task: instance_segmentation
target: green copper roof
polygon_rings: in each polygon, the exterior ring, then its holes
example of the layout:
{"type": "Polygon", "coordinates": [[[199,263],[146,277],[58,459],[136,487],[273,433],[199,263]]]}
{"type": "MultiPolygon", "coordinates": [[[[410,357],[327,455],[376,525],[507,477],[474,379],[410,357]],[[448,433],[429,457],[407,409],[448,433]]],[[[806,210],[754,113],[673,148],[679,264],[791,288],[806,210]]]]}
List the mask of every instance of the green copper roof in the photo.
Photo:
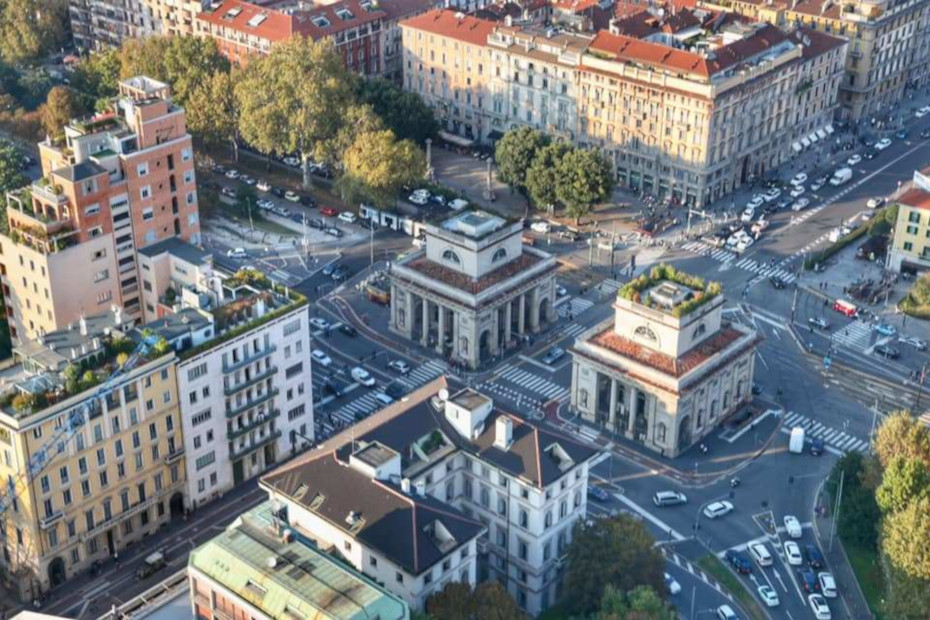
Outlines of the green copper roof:
{"type": "Polygon", "coordinates": [[[409,619],[409,610],[404,602],[354,570],[308,544],[294,540],[287,542],[276,534],[270,503],[266,502],[239,517],[226,531],[195,550],[189,557],[189,566],[212,579],[270,617],[291,620],[306,618],[405,620],[409,619]]]}

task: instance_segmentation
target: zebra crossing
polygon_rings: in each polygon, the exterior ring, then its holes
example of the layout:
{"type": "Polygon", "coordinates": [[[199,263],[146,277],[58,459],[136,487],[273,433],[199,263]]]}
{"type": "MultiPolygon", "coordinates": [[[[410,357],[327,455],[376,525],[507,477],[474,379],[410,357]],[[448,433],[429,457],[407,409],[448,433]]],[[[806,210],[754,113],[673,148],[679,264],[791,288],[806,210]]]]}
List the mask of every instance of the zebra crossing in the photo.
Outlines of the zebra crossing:
{"type": "Polygon", "coordinates": [[[871,343],[872,331],[871,327],[866,323],[860,320],[856,320],[845,327],[841,329],[837,328],[832,337],[834,342],[845,345],[849,347],[863,350],[868,349],[871,343]]]}
{"type": "Polygon", "coordinates": [[[687,251],[704,256],[725,264],[729,263],[736,259],[737,255],[733,252],[722,248],[716,248],[703,241],[698,240],[687,243],[682,247],[687,251]]]}
{"type": "Polygon", "coordinates": [[[590,326],[577,323],[573,323],[560,330],[560,333],[564,336],[572,337],[572,338],[576,337],[589,328],[590,326]]]}
{"type": "Polygon", "coordinates": [[[614,279],[605,279],[598,285],[601,293],[614,294],[625,284],[614,279]]]}
{"type": "Polygon", "coordinates": [[[569,395],[569,390],[565,387],[545,378],[518,367],[506,363],[497,375],[498,381],[503,380],[516,385],[539,398],[543,403],[552,400],[561,400],[569,395]]]}
{"type": "Polygon", "coordinates": [[[586,299],[576,297],[572,297],[569,302],[560,304],[557,310],[558,316],[564,319],[571,317],[577,317],[584,312],[594,306],[594,302],[586,299]]]}
{"type": "Polygon", "coordinates": [[[867,452],[869,448],[869,441],[860,439],[837,429],[826,426],[810,418],[794,412],[788,412],[785,418],[785,423],[782,429],[783,433],[790,434],[792,428],[799,427],[805,429],[807,438],[822,438],[825,444],[842,453],[853,451],[867,452]]]}
{"type": "Polygon", "coordinates": [[[789,261],[784,260],[775,265],[749,258],[740,259],[738,255],[731,251],[721,248],[715,248],[706,242],[698,240],[689,242],[681,247],[687,251],[707,257],[726,265],[732,265],[740,269],[757,275],[750,283],[750,287],[765,278],[775,277],[788,284],[797,279],[797,274],[786,267],[789,261]]]}
{"type": "Polygon", "coordinates": [[[406,375],[398,379],[399,382],[411,391],[423,385],[448,371],[447,363],[436,360],[430,360],[424,364],[413,369],[406,375]]]}

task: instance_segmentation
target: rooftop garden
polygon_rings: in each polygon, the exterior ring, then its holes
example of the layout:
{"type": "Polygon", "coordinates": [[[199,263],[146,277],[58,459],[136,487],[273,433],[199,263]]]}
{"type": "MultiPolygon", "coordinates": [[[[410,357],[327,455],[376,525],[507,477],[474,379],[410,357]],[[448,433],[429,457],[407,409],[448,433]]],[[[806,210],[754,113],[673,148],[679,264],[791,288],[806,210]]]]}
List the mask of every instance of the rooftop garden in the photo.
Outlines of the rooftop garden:
{"type": "Polygon", "coordinates": [[[653,308],[666,310],[660,307],[646,294],[649,290],[665,281],[673,282],[691,289],[692,294],[669,310],[670,314],[675,317],[685,316],[721,294],[722,288],[720,282],[707,282],[702,278],[682,272],[667,264],[661,264],[654,267],[648,274],[644,274],[624,285],[618,293],[621,298],[653,308]]]}

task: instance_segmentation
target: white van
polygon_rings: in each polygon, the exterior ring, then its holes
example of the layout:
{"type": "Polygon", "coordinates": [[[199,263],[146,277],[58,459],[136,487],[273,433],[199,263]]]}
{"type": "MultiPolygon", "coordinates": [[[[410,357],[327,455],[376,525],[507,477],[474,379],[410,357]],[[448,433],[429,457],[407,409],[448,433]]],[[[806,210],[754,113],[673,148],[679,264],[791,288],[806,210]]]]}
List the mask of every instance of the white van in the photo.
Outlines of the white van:
{"type": "Polygon", "coordinates": [[[683,493],[671,491],[658,491],[653,498],[653,503],[658,507],[678,505],[687,503],[687,498],[683,493]]]}
{"type": "Polygon", "coordinates": [[[773,565],[773,558],[764,543],[757,543],[749,546],[749,550],[754,559],[757,561],[759,565],[764,567],[773,565]]]}
{"type": "Polygon", "coordinates": [[[801,427],[795,427],[791,429],[789,441],[789,452],[795,454],[800,454],[804,452],[805,430],[801,427]]]}

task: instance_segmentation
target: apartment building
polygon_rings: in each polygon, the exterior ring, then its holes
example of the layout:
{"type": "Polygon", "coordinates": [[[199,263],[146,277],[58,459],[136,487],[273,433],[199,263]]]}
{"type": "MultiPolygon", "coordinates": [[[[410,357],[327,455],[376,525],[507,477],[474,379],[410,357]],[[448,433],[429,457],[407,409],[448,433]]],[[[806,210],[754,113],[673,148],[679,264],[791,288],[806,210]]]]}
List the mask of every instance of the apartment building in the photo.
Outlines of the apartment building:
{"type": "Polygon", "coordinates": [[[132,369],[107,383],[109,376],[137,345],[127,336],[131,327],[117,307],[24,342],[13,349],[14,365],[2,372],[4,390],[0,398],[0,477],[5,481],[0,496],[7,509],[0,514],[0,568],[6,581],[18,588],[19,599],[28,601],[100,561],[105,561],[183,513],[186,475],[175,367],[178,359],[172,351],[157,346],[132,369]]]}
{"type": "Polygon", "coordinates": [[[230,275],[213,269],[212,256],[177,239],[169,239],[139,251],[148,314],[158,317],[139,328],[138,333],[150,332],[165,340],[178,354],[177,370],[188,477],[185,507],[196,508],[264,472],[313,442],[314,433],[309,330],[306,299],[282,287],[277,287],[258,272],[245,271],[230,275]]]}
{"type": "Polygon", "coordinates": [[[410,620],[410,609],[404,601],[322,550],[290,532],[282,533],[270,502],[265,502],[241,515],[222,533],[190,553],[187,569],[192,617],[208,620],[231,618],[252,618],[258,620],[271,620],[281,618],[337,618],[341,620],[410,620]]]}
{"type": "Polygon", "coordinates": [[[108,111],[73,120],[64,129],[64,138],[50,138],[39,144],[43,178],[10,195],[4,229],[0,236],[0,275],[13,341],[32,338],[77,320],[82,314],[93,315],[116,303],[132,319],[143,318],[136,256],[138,249],[171,237],[199,244],[200,230],[192,141],[186,130],[184,111],[171,103],[169,86],[143,76],[120,81],[119,94],[108,111]]]}
{"type": "Polygon", "coordinates": [[[380,38],[381,48],[380,54],[382,61],[382,76],[401,86],[403,77],[403,44],[400,23],[404,20],[445,5],[444,0],[380,0],[379,5],[386,15],[382,20],[382,33],[380,38]]]}
{"type": "Polygon", "coordinates": [[[573,140],[578,145],[600,148],[614,161],[618,183],[634,191],[670,197],[681,203],[704,205],[759,177],[795,156],[794,141],[829,134],[846,49],[844,40],[820,32],[788,35],[768,24],[748,24],[731,16],[695,11],[688,23],[679,14],[671,30],[664,19],[643,11],[623,22],[636,36],[601,31],[592,36],[564,34],[553,29],[515,28],[447,11],[433,11],[403,22],[405,54],[405,88],[421,95],[437,114],[445,132],[480,142],[492,142],[509,129],[527,124],[573,140]]]}
{"type": "Polygon", "coordinates": [[[119,46],[125,40],[149,36],[157,32],[146,0],[69,0],[69,14],[75,47],[82,50],[99,50],[119,46]]]}
{"type": "Polygon", "coordinates": [[[221,52],[233,62],[244,66],[252,54],[268,54],[275,43],[297,36],[311,37],[315,40],[330,40],[344,59],[348,69],[366,76],[382,75],[381,49],[382,23],[387,15],[378,2],[371,0],[341,0],[335,3],[306,6],[302,4],[277,4],[274,9],[236,0],[226,0],[210,7],[198,16],[198,33],[215,39],[221,52]]]}
{"type": "Polygon", "coordinates": [[[142,0],[151,16],[153,31],[161,35],[184,36],[192,36],[196,34],[196,20],[199,13],[207,9],[211,3],[207,0],[142,0]]]}
{"type": "Polygon", "coordinates": [[[441,377],[327,441],[307,455],[260,479],[290,529],[324,547],[334,547],[357,569],[406,600],[413,610],[422,610],[426,599],[451,581],[499,580],[523,609],[534,616],[553,604],[559,595],[563,564],[575,523],[586,518],[588,469],[597,452],[571,439],[547,431],[495,407],[490,398],[469,388],[452,387],[441,377]]]}
{"type": "Polygon", "coordinates": [[[930,266],[930,167],[914,172],[912,184],[897,198],[898,214],[888,259],[888,268],[894,271],[915,274],[925,272],[930,266]]]}

